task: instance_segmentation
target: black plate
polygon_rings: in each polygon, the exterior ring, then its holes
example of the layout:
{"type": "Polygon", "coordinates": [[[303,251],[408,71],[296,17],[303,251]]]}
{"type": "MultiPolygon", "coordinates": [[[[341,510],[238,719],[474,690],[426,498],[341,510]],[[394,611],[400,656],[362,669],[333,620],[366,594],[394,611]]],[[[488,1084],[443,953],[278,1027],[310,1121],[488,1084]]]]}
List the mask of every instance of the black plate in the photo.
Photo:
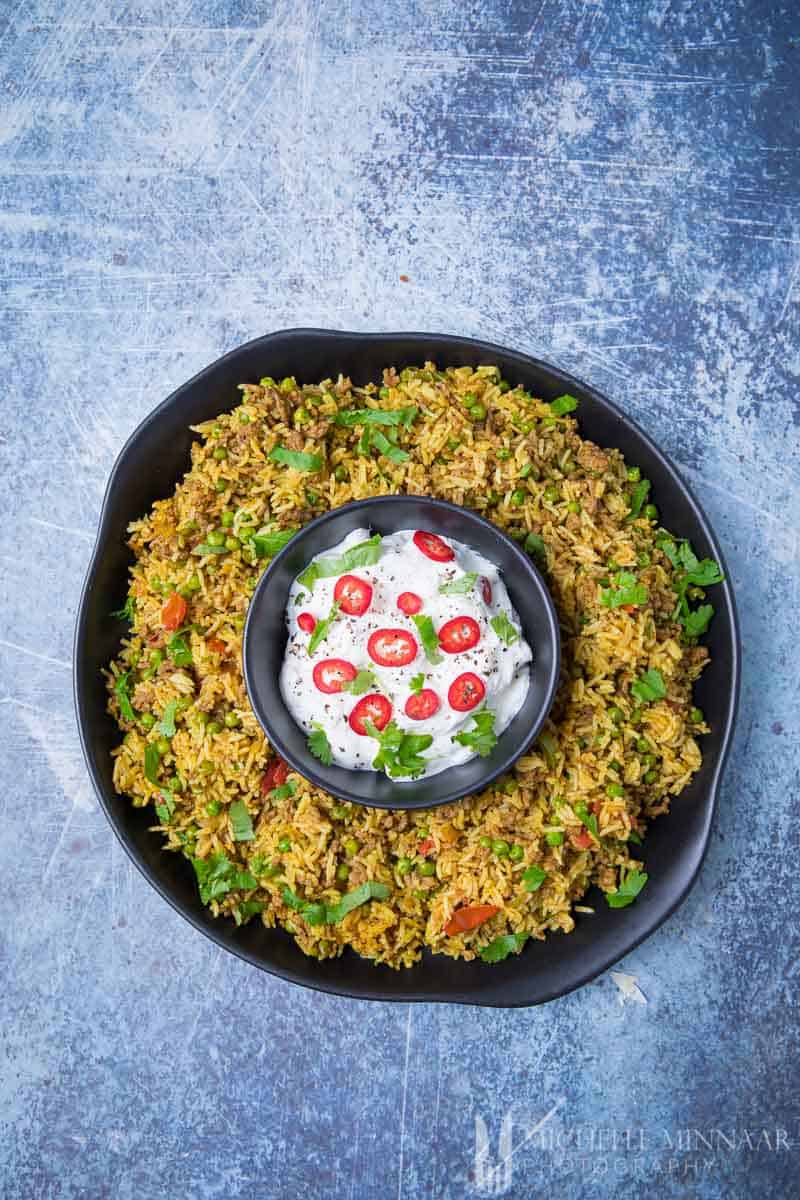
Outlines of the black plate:
{"type": "Polygon", "coordinates": [[[580,432],[601,445],[618,447],[653,483],[653,497],[665,523],[677,536],[690,538],[696,550],[724,564],[720,548],[699,505],[672,465],[635,423],[593,389],[554,367],[492,344],[442,334],[364,334],[298,329],[267,335],[230,352],[186,383],[156,408],[127,441],[113,469],[104,500],[98,536],[81,598],[74,648],[75,702],[84,754],[100,802],[121,843],[153,886],[189,921],[218,944],[273,974],[309,987],[361,998],[406,1001],[437,1001],[500,1006],[527,1006],[557,997],[591,980],[647,937],[673,912],[692,886],[706,851],[721,777],[732,738],[740,680],[740,643],[733,594],[729,581],[714,589],[715,616],[707,640],[712,660],[696,686],[696,703],[704,709],[712,730],[703,740],[703,764],[685,791],[673,801],[670,813],[652,823],[641,852],[651,879],[635,904],[612,911],[595,889],[585,901],[596,908],[595,916],[577,914],[576,929],[569,935],[552,934],[544,941],[529,942],[522,953],[492,966],[425,954],[421,962],[406,971],[379,967],[351,952],[323,963],[304,956],[288,933],[252,922],[241,929],[228,920],[214,920],[200,903],[191,865],[180,856],[162,852],[160,837],[147,831],[153,817],[113,791],[111,750],[120,734],[108,712],[101,670],[116,653],[126,627],[107,616],[124,602],[131,556],[126,544],[126,525],[171,491],[188,466],[193,425],[238,404],[237,384],[269,374],[276,378],[293,374],[306,383],[343,373],[359,384],[379,380],[384,365],[413,366],[431,358],[441,367],[495,364],[508,380],[547,400],[567,391],[579,399],[580,432]]]}
{"type": "Polygon", "coordinates": [[[244,674],[251,705],[273,748],[307,779],[339,798],[376,807],[415,809],[445,804],[483,789],[509,769],[528,749],[539,731],[553,701],[559,678],[560,642],[558,619],[546,585],[530,557],[499,529],[476,512],[430,497],[390,495],[353,502],[324,514],[301,529],[268,566],[251,597],[243,641],[244,674]],[[534,658],[529,688],[519,712],[499,737],[493,752],[416,781],[394,781],[383,773],[323,765],[309,752],[306,735],[285,706],[279,683],[287,638],[285,615],[288,593],[293,581],[315,555],[333,547],[359,527],[385,536],[402,529],[420,528],[463,542],[499,568],[534,658]]]}

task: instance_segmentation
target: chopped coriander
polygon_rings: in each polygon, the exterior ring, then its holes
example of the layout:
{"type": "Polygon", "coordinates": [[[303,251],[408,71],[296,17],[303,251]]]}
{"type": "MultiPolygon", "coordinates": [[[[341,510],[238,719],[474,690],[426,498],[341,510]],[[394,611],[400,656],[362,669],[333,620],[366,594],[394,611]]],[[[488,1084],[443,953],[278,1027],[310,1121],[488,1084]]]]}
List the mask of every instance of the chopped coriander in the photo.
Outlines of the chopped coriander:
{"type": "Polygon", "coordinates": [[[511,646],[519,637],[519,633],[509,620],[505,613],[502,612],[492,618],[490,622],[492,628],[497,635],[507,646],[511,646]]]}
{"type": "Polygon", "coordinates": [[[539,736],[538,743],[549,766],[553,765],[555,761],[558,749],[556,740],[548,732],[542,732],[539,736]]]}
{"type": "Polygon", "coordinates": [[[480,957],[484,962],[492,964],[501,962],[512,953],[518,953],[523,947],[529,935],[524,932],[501,935],[495,938],[487,945],[480,950],[480,957]]]}
{"type": "Polygon", "coordinates": [[[527,534],[524,543],[524,549],[530,555],[546,562],[546,549],[544,541],[541,536],[532,532],[527,534]]]}
{"type": "Polygon", "coordinates": [[[202,543],[195,546],[192,552],[197,555],[203,556],[228,553],[224,545],[214,545],[207,543],[202,543]]]}
{"type": "Polygon", "coordinates": [[[439,649],[439,640],[431,617],[425,615],[412,615],[412,619],[418,630],[424,651],[429,662],[436,665],[441,662],[443,657],[439,649]]]}
{"type": "Polygon", "coordinates": [[[274,788],[268,793],[269,798],[280,800],[289,799],[296,791],[297,785],[292,779],[285,783],[274,788]]]}
{"type": "Polygon", "coordinates": [[[277,463],[288,466],[299,471],[314,473],[318,472],[322,466],[322,456],[317,454],[291,450],[281,445],[276,445],[268,454],[268,459],[277,463]]]}
{"type": "Polygon", "coordinates": [[[307,740],[307,745],[310,753],[325,765],[330,765],[332,761],[332,750],[326,733],[321,725],[315,723],[313,727],[313,731],[309,736],[307,740]]]}
{"type": "Polygon", "coordinates": [[[537,891],[541,886],[547,877],[547,872],[543,870],[540,866],[534,865],[527,869],[521,876],[526,891],[531,892],[537,891]]]}
{"type": "Polygon", "coordinates": [[[663,699],[666,695],[666,687],[661,673],[656,669],[649,669],[631,685],[631,694],[642,703],[651,703],[663,699]]]}
{"type": "Polygon", "coordinates": [[[340,410],[334,419],[335,424],[348,427],[359,425],[375,425],[396,426],[400,425],[409,430],[419,412],[416,406],[411,405],[399,409],[387,410],[364,408],[360,409],[340,410]]]}
{"type": "Polygon", "coordinates": [[[651,486],[650,480],[642,479],[636,483],[631,493],[630,500],[630,507],[626,519],[628,521],[633,521],[640,515],[642,507],[649,493],[651,486]]]}
{"type": "Polygon", "coordinates": [[[131,702],[129,691],[129,683],[131,674],[131,670],[128,671],[118,676],[115,682],[114,691],[118,701],[121,715],[123,719],[130,721],[135,721],[136,715],[131,702]]]}
{"type": "Polygon", "coordinates": [[[172,637],[167,645],[167,651],[175,666],[184,667],[191,665],[193,660],[191,651],[188,643],[183,634],[186,631],[178,631],[172,637]]]}
{"type": "Polygon", "coordinates": [[[454,579],[440,585],[438,590],[440,594],[447,595],[460,595],[467,594],[473,590],[478,576],[477,572],[469,572],[458,578],[454,579]]]}
{"type": "Polygon", "coordinates": [[[425,681],[425,673],[419,673],[410,680],[409,686],[412,693],[418,694],[423,690],[425,681]]]}
{"type": "Polygon", "coordinates": [[[647,873],[632,869],[621,881],[616,892],[606,893],[606,899],[609,906],[613,908],[621,908],[630,905],[643,889],[648,880],[647,873]]]}
{"type": "Polygon", "coordinates": [[[638,583],[635,575],[631,572],[624,570],[615,573],[610,586],[601,589],[600,602],[604,607],[615,608],[625,605],[639,606],[647,603],[649,596],[647,589],[643,584],[638,583]]]}
{"type": "Polygon", "coordinates": [[[657,539],[657,545],[669,560],[676,572],[671,585],[678,596],[674,616],[683,626],[687,637],[697,637],[706,631],[715,611],[712,605],[704,604],[693,610],[689,606],[688,592],[690,587],[705,588],[724,581],[724,576],[717,563],[710,558],[698,559],[687,539],[677,542],[667,534],[657,539]]]}
{"type": "Polygon", "coordinates": [[[237,841],[253,841],[255,837],[251,817],[243,800],[238,800],[231,804],[228,811],[233,839],[237,841]]]}
{"type": "Polygon", "coordinates": [[[475,727],[472,731],[465,730],[454,736],[452,740],[473,750],[481,757],[487,757],[494,748],[498,740],[494,731],[495,713],[484,708],[471,716],[475,727]]]}
{"type": "Polygon", "coordinates": [[[226,895],[232,890],[250,890],[257,887],[257,881],[248,871],[240,869],[236,864],[230,862],[224,852],[218,852],[211,855],[206,859],[196,858],[192,860],[198,883],[202,903],[207,904],[226,895]]]}
{"type": "Polygon", "coordinates": [[[356,696],[360,696],[369,690],[376,682],[376,678],[373,671],[366,669],[360,669],[352,680],[344,683],[341,690],[356,696]]]}
{"type": "Polygon", "coordinates": [[[308,654],[312,655],[321,643],[326,637],[340,610],[340,605],[338,601],[334,601],[327,617],[317,622],[311,634],[308,644],[308,654]]]}
{"type": "Polygon", "coordinates": [[[161,757],[156,744],[151,742],[146,744],[144,754],[144,773],[149,782],[157,786],[159,782],[158,777],[158,773],[161,757]]]}
{"type": "Polygon", "coordinates": [[[263,902],[252,900],[247,900],[239,903],[233,910],[234,919],[237,925],[245,924],[251,917],[262,912],[264,907],[263,902]]]}
{"type": "Polygon", "coordinates": [[[396,446],[392,445],[388,438],[377,429],[372,429],[370,436],[370,441],[371,445],[392,462],[399,465],[407,461],[410,456],[408,452],[396,446]]]}
{"type": "Polygon", "coordinates": [[[174,813],[175,805],[175,799],[173,793],[168,789],[162,787],[161,792],[162,801],[155,804],[156,813],[162,825],[169,823],[174,813]]]}
{"type": "Polygon", "coordinates": [[[176,732],[175,717],[179,704],[178,700],[174,699],[166,705],[161,719],[157,726],[157,732],[169,738],[175,737],[176,732]]]}
{"type": "Polygon", "coordinates": [[[125,604],[118,610],[113,611],[109,614],[111,618],[127,620],[132,623],[135,612],[135,598],[130,595],[126,598],[125,604]]]}
{"type": "Polygon", "coordinates": [[[596,814],[590,813],[585,805],[579,805],[575,807],[575,812],[583,824],[592,834],[595,838],[599,840],[598,824],[596,814]]]}
{"type": "Polygon", "coordinates": [[[286,530],[264,531],[249,536],[246,540],[252,547],[257,557],[262,558],[270,558],[275,556],[291,539],[297,531],[293,529],[286,530]]]}
{"type": "Polygon", "coordinates": [[[379,741],[379,750],[372,764],[375,770],[384,770],[391,778],[404,777],[413,778],[421,774],[428,763],[421,753],[429,748],[433,741],[432,735],[404,733],[392,720],[380,732],[372,721],[365,720],[364,725],[369,735],[379,741]]]}
{"type": "Polygon", "coordinates": [[[546,833],[545,839],[548,845],[553,846],[557,846],[563,843],[564,836],[562,832],[558,831],[551,831],[546,833]]]}
{"type": "Polygon", "coordinates": [[[569,394],[565,394],[558,397],[551,402],[549,406],[554,416],[563,416],[576,410],[578,406],[578,400],[569,394]]]}
{"type": "Polygon", "coordinates": [[[311,591],[318,580],[324,578],[330,578],[344,574],[356,568],[372,565],[379,560],[381,553],[381,536],[377,534],[367,540],[351,547],[339,555],[321,558],[314,561],[298,576],[298,583],[311,591]]]}
{"type": "Polygon", "coordinates": [[[327,923],[334,924],[339,922],[350,912],[372,899],[384,900],[390,895],[390,888],[385,884],[372,881],[367,881],[351,892],[346,894],[336,905],[327,908],[327,923]]]}

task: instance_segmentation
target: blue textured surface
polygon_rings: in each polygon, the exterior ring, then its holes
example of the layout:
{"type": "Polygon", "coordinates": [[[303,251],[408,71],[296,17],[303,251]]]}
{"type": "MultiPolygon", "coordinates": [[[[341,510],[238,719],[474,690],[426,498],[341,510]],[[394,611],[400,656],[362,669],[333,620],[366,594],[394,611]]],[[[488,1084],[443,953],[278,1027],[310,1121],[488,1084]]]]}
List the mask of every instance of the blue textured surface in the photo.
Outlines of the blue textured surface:
{"type": "Polygon", "coordinates": [[[454,1198],[489,1190],[475,1141],[484,1120],[494,1164],[512,1149],[494,1191],[512,1196],[786,1197],[798,1194],[797,879],[800,273],[798,90],[800,23],[791,3],[583,0],[424,0],[251,1],[8,0],[0,6],[1,387],[0,692],[6,753],[0,761],[2,1010],[0,1101],[2,1193],[19,1197],[161,1197],[454,1198]],[[157,898],[116,845],[87,783],[73,724],[69,659],[74,612],[107,474],[124,437],[166,393],[220,353],[253,335],[296,323],[355,328],[430,328],[494,339],[551,360],[593,382],[635,415],[677,462],[700,496],[722,540],[738,593],[746,657],[742,712],[709,859],[688,903],[613,975],[543,1009],[511,1012],[371,1005],[311,994],[263,976],[214,948],[157,898]]]}

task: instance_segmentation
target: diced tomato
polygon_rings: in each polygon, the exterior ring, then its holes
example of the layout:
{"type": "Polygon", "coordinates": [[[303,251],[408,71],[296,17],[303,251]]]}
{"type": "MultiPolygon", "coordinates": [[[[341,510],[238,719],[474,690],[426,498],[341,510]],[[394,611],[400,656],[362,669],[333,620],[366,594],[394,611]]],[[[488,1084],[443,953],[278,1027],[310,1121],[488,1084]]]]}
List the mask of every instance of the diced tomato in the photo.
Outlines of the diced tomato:
{"type": "Polygon", "coordinates": [[[319,662],[313,667],[312,677],[315,685],[319,691],[328,694],[336,694],[342,692],[345,684],[353,680],[357,674],[357,668],[349,661],[339,658],[329,658],[319,662]]]}
{"type": "Polygon", "coordinates": [[[444,562],[452,560],[455,556],[455,552],[444,540],[434,533],[418,530],[413,534],[413,542],[424,555],[433,561],[444,562]]]}
{"type": "Polygon", "coordinates": [[[314,631],[317,623],[316,618],[309,612],[301,612],[297,618],[297,624],[300,630],[305,633],[310,634],[314,631]]]}
{"type": "Polygon", "coordinates": [[[401,667],[409,664],[416,658],[418,651],[418,645],[416,639],[409,633],[402,629],[381,629],[374,632],[369,638],[367,644],[367,649],[370,656],[378,665],[386,667],[401,667]]]}
{"type": "Polygon", "coordinates": [[[469,711],[477,706],[485,696],[486,690],[483,681],[475,674],[471,672],[466,672],[456,678],[452,683],[448,691],[448,700],[450,707],[457,711],[469,711]]]}
{"type": "Polygon", "coordinates": [[[281,786],[285,783],[288,772],[288,765],[282,758],[275,756],[269,764],[261,780],[260,789],[263,795],[266,795],[275,788],[281,786]]]}
{"type": "Polygon", "coordinates": [[[398,597],[397,602],[397,606],[400,611],[407,615],[413,615],[419,613],[422,608],[422,599],[416,593],[410,592],[403,592],[398,597]]]}
{"type": "Polygon", "coordinates": [[[440,646],[448,653],[454,654],[466,651],[477,645],[480,639],[480,628],[478,624],[471,616],[458,616],[442,624],[438,634],[440,646]]]}
{"type": "Polygon", "coordinates": [[[418,848],[418,853],[424,857],[428,856],[435,848],[435,842],[433,838],[429,837],[419,843],[418,848]]]}
{"type": "Polygon", "coordinates": [[[209,638],[206,644],[209,650],[217,654],[222,655],[226,653],[227,648],[225,642],[218,638],[209,638]]]}
{"type": "Polygon", "coordinates": [[[441,701],[438,695],[434,690],[426,688],[417,693],[413,693],[408,697],[404,709],[405,715],[414,720],[424,720],[434,715],[440,709],[441,701]]]}
{"type": "Polygon", "coordinates": [[[623,611],[632,614],[637,611],[637,605],[622,605],[621,607],[623,611]]]}
{"type": "Polygon", "coordinates": [[[598,799],[591,802],[588,807],[594,815],[599,815],[602,805],[602,801],[598,799]]]}
{"type": "Polygon", "coordinates": [[[187,601],[176,592],[173,592],[168,598],[161,610],[161,623],[164,629],[172,631],[176,630],[183,624],[187,611],[187,601]]]}
{"type": "Polygon", "coordinates": [[[378,693],[374,693],[361,698],[351,712],[348,719],[350,727],[355,733],[363,736],[367,734],[365,726],[365,721],[369,720],[379,731],[383,730],[391,718],[392,712],[392,705],[386,697],[378,693]]]}
{"type": "Polygon", "coordinates": [[[370,605],[373,594],[373,587],[367,582],[354,575],[346,574],[339,578],[334,588],[334,598],[339,604],[341,611],[349,615],[360,616],[366,612],[370,605]]]}
{"type": "Polygon", "coordinates": [[[500,911],[499,906],[491,905],[476,904],[461,907],[455,910],[449,920],[444,927],[444,932],[449,936],[456,936],[461,933],[470,931],[480,926],[500,911]]]}
{"type": "Polygon", "coordinates": [[[591,834],[586,830],[582,830],[578,832],[570,835],[570,839],[574,848],[581,850],[589,849],[593,844],[593,840],[591,834]]]}
{"type": "Polygon", "coordinates": [[[483,599],[487,606],[492,603],[493,593],[491,583],[487,577],[481,577],[481,588],[483,599]]]}

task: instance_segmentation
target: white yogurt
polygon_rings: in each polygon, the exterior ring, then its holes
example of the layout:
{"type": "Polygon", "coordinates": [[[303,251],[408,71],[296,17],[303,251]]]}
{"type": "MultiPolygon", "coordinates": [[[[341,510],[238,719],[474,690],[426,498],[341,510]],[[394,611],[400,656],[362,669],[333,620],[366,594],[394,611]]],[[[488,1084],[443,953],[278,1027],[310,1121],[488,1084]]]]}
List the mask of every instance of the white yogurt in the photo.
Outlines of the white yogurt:
{"type": "MultiPolygon", "coordinates": [[[[450,561],[433,561],[413,542],[415,530],[403,530],[382,538],[380,559],[373,565],[352,568],[347,572],[373,588],[369,606],[361,616],[339,611],[321,644],[309,655],[310,633],[298,626],[298,615],[309,614],[319,623],[331,614],[338,577],[318,579],[311,590],[296,580],[291,587],[286,614],[289,636],[280,678],[282,697],[295,720],[307,732],[320,725],[327,735],[334,763],[352,769],[370,769],[379,746],[374,737],[354,732],[348,719],[361,698],[346,691],[331,694],[320,691],[312,678],[315,666],[328,659],[341,659],[357,670],[371,671],[375,678],[364,695],[379,694],[391,703],[391,718],[403,732],[433,735],[432,745],[423,752],[427,764],[423,774],[429,776],[475,757],[475,750],[452,740],[459,732],[475,730],[474,715],[485,708],[495,714],[494,732],[498,737],[521,708],[528,689],[532,654],[496,566],[462,543],[448,539],[443,543],[455,553],[450,561]],[[478,624],[479,640],[475,646],[449,654],[440,649],[441,661],[429,662],[415,620],[398,608],[398,596],[411,592],[422,602],[419,616],[429,616],[438,635],[452,618],[465,617],[478,624]],[[381,666],[371,655],[367,645],[371,635],[384,629],[407,631],[417,644],[413,661],[401,666],[381,666]],[[469,712],[453,708],[448,698],[453,683],[467,672],[477,675],[486,693],[469,712]],[[413,693],[412,682],[434,692],[440,703],[435,713],[417,721],[406,715],[405,707],[413,693]],[[464,594],[442,594],[440,587],[474,572],[476,581],[464,594]],[[499,618],[505,641],[491,624],[499,618]],[[491,589],[490,603],[486,603],[483,580],[491,589]],[[514,628],[511,633],[502,618],[514,628]]],[[[312,560],[330,559],[369,539],[369,531],[360,528],[312,560]]],[[[307,615],[300,624],[310,625],[307,615]]]]}

